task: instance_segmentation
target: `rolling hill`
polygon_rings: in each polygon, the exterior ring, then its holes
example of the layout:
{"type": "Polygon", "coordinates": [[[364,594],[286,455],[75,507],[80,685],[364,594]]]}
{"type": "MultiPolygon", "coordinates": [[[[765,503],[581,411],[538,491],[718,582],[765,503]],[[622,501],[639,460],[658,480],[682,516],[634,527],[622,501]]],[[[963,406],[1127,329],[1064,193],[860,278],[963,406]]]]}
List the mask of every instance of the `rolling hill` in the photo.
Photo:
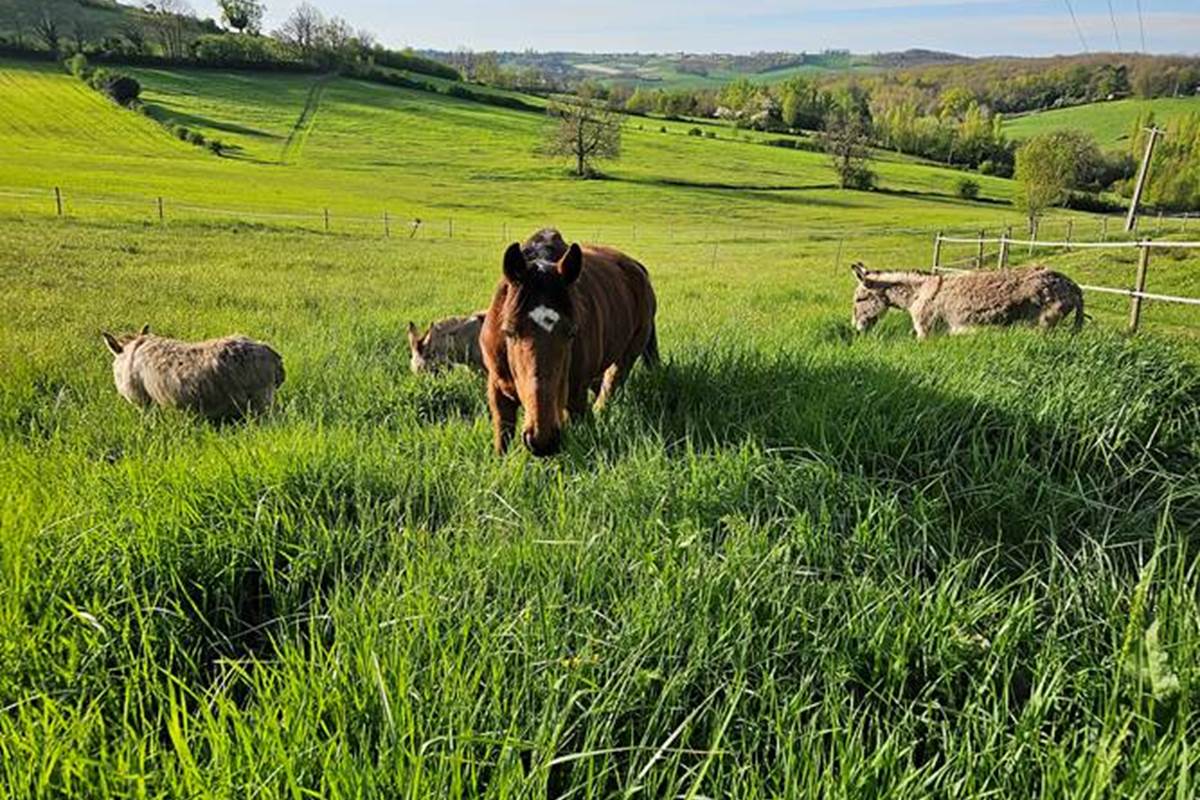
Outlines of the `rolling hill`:
{"type": "Polygon", "coordinates": [[[1010,137],[1018,140],[1058,129],[1073,129],[1086,131],[1094,135],[1101,147],[1108,149],[1122,149],[1126,147],[1136,121],[1144,112],[1153,111],[1157,123],[1164,124],[1176,118],[1200,112],[1200,97],[1182,97],[1184,98],[1125,99],[1032,113],[1006,118],[1003,131],[1010,137]]]}

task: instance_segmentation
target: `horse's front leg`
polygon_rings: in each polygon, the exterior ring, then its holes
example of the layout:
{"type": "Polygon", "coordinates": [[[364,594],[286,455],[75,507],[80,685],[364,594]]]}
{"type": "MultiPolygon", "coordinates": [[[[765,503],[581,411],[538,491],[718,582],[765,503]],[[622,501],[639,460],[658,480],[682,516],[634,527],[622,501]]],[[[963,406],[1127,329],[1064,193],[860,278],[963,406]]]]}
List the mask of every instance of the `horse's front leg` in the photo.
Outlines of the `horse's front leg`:
{"type": "Polygon", "coordinates": [[[515,432],[518,403],[503,392],[496,381],[488,381],[488,401],[493,423],[495,453],[504,454],[515,432]]]}
{"type": "Polygon", "coordinates": [[[593,406],[594,412],[600,413],[604,408],[623,380],[624,372],[618,363],[613,363],[605,370],[600,388],[593,406]]]}

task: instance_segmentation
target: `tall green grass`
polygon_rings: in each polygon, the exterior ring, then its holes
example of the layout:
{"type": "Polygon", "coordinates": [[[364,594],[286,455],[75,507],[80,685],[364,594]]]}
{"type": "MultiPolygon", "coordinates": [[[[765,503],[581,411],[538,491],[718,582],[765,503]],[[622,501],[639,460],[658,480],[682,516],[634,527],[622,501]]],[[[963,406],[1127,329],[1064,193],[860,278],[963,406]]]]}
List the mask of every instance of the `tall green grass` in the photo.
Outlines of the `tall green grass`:
{"type": "MultiPolygon", "coordinates": [[[[618,400],[593,422],[570,429],[565,454],[551,461],[493,456],[481,379],[465,372],[423,379],[408,374],[404,323],[482,305],[498,274],[500,243],[395,241],[267,228],[66,223],[13,225],[0,258],[0,487],[0,793],[13,796],[248,797],[781,797],[1189,797],[1195,790],[1200,615],[1195,535],[1200,518],[1200,389],[1194,345],[1147,335],[1128,340],[1098,321],[1079,335],[1008,331],[916,343],[898,316],[863,338],[848,331],[850,279],[832,268],[839,242],[740,242],[716,270],[678,245],[625,246],[648,264],[658,292],[665,367],[637,371],[618,400]],[[288,376],[274,414],[247,424],[215,428],[172,413],[140,413],[116,397],[98,327],[131,328],[148,321],[165,333],[199,338],[236,329],[271,340],[287,359],[288,376]]],[[[884,235],[860,244],[885,258],[923,253],[928,243],[884,235]]]]}

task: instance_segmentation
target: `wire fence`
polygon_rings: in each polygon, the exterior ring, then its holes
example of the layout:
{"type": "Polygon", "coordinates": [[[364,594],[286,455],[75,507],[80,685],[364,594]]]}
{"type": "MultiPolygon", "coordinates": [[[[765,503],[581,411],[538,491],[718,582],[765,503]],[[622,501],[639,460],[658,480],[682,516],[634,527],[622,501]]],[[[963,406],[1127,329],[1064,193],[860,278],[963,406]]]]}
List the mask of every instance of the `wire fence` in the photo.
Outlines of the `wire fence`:
{"type": "MultiPolygon", "coordinates": [[[[577,238],[595,241],[642,243],[690,249],[699,263],[714,266],[736,252],[730,247],[773,242],[823,242],[836,247],[835,266],[841,268],[845,251],[864,239],[874,240],[870,248],[874,258],[907,261],[917,249],[910,243],[880,243],[881,238],[934,236],[933,270],[957,273],[989,265],[1008,266],[1015,248],[1024,248],[1030,257],[1039,250],[1138,250],[1139,256],[1133,287],[1080,284],[1086,291],[1130,297],[1130,331],[1138,329],[1143,299],[1200,307],[1200,298],[1145,292],[1151,250],[1167,248],[1200,250],[1200,243],[1147,237],[1178,236],[1200,226],[1191,214],[1172,216],[1161,214],[1142,223],[1142,231],[1123,232],[1124,217],[1095,215],[1054,217],[1029,226],[1029,239],[1013,238],[1013,225],[1006,225],[1001,236],[990,236],[976,226],[939,230],[929,227],[875,225],[847,231],[845,226],[772,225],[757,219],[753,224],[680,222],[639,227],[636,221],[572,227],[577,238]],[[974,254],[950,262],[942,259],[943,245],[974,245],[974,254]]],[[[483,244],[512,242],[541,226],[537,220],[436,217],[381,209],[377,214],[347,213],[330,207],[285,210],[233,205],[212,205],[153,196],[66,191],[57,186],[48,190],[0,189],[0,196],[22,212],[42,216],[77,219],[114,219],[155,223],[255,223],[323,233],[366,235],[398,240],[459,241],[483,244]]]]}
{"type": "MultiPolygon", "coordinates": [[[[984,267],[991,256],[986,249],[989,244],[999,245],[994,257],[998,268],[1004,268],[1008,265],[1012,247],[1026,247],[1031,255],[1035,250],[1138,250],[1138,260],[1133,287],[1116,287],[1097,285],[1079,284],[1086,291],[1125,296],[1130,298],[1129,331],[1135,333],[1139,326],[1143,300],[1148,300],[1200,307],[1200,298],[1145,292],[1152,251],[1157,249],[1186,250],[1200,250],[1200,241],[1138,239],[1131,241],[1072,241],[1069,227],[1067,236],[1061,240],[1036,239],[1037,229],[1034,225],[1031,238],[1022,240],[1010,238],[1011,228],[999,237],[987,237],[983,231],[976,237],[947,236],[940,232],[934,237],[933,256],[933,271],[960,273],[984,267]],[[976,254],[951,262],[943,262],[942,251],[945,244],[974,245],[978,248],[976,254]]],[[[1185,226],[1180,230],[1186,230],[1187,217],[1183,217],[1185,226]]]]}
{"type": "MultiPolygon", "coordinates": [[[[232,203],[212,205],[158,195],[142,197],[71,190],[56,186],[49,189],[0,189],[0,197],[25,214],[78,219],[110,219],[163,223],[250,223],[291,227],[308,231],[378,236],[391,239],[493,241],[508,242],[526,235],[542,223],[535,219],[458,217],[382,208],[374,213],[342,210],[332,205],[312,208],[267,208],[232,203]]],[[[713,244],[755,241],[838,240],[913,235],[929,236],[939,230],[932,226],[878,225],[859,227],[848,233],[845,225],[775,225],[765,218],[750,222],[684,221],[648,226],[631,219],[628,223],[607,223],[573,226],[579,238],[601,241],[713,244]]],[[[1120,239],[1118,218],[1090,216],[1085,218],[1061,217],[1044,224],[1056,226],[1068,240],[1081,236],[1093,225],[1096,237],[1120,239]]],[[[1182,230],[1197,226],[1197,220],[1186,217],[1178,219],[1163,218],[1161,225],[1182,230]]],[[[977,226],[964,226],[951,231],[965,235],[977,231],[977,226]]]]}

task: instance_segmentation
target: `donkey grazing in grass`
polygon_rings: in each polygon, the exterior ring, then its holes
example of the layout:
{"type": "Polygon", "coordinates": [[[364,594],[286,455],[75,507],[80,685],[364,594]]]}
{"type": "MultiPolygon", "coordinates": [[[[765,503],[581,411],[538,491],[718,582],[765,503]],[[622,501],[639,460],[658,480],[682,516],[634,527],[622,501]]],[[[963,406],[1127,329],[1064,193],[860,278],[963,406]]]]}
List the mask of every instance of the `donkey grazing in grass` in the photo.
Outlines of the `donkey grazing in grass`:
{"type": "Polygon", "coordinates": [[[483,371],[483,365],[479,337],[486,311],[479,311],[467,317],[452,317],[434,322],[423,335],[413,322],[409,323],[407,332],[411,356],[410,367],[414,374],[438,372],[455,364],[464,364],[476,370],[483,371]]]}
{"type": "Polygon", "coordinates": [[[282,358],[268,345],[238,336],[193,343],[152,335],[147,324],[139,333],[116,336],[102,331],[105,344],[114,357],[113,372],[117,390],[130,403],[143,407],[154,405],[185,410],[215,420],[235,419],[248,413],[265,410],[272,404],[275,393],[285,378],[282,358]]]}
{"type": "MultiPolygon", "coordinates": [[[[485,319],[480,341],[488,378],[488,400],[494,427],[494,443],[497,453],[504,453],[515,431],[518,406],[526,409],[522,441],[535,456],[551,456],[561,448],[561,430],[566,416],[587,416],[589,391],[596,392],[595,409],[601,409],[625,378],[640,355],[652,367],[659,362],[655,324],[656,300],[646,269],[635,260],[609,247],[572,244],[551,260],[557,246],[541,250],[513,243],[504,254],[502,276],[485,319]]],[[[550,228],[535,236],[551,242],[562,238],[550,228]]]]}
{"type": "Polygon", "coordinates": [[[984,325],[1008,325],[1023,322],[1031,323],[1050,329],[1073,311],[1075,330],[1081,327],[1085,315],[1081,288],[1067,277],[1041,267],[1008,270],[978,271],[949,276],[917,271],[868,271],[860,262],[851,267],[858,281],[854,298],[853,323],[858,332],[864,332],[874,325],[889,308],[902,308],[909,311],[917,338],[924,339],[938,324],[944,324],[953,335],[984,325]]]}

